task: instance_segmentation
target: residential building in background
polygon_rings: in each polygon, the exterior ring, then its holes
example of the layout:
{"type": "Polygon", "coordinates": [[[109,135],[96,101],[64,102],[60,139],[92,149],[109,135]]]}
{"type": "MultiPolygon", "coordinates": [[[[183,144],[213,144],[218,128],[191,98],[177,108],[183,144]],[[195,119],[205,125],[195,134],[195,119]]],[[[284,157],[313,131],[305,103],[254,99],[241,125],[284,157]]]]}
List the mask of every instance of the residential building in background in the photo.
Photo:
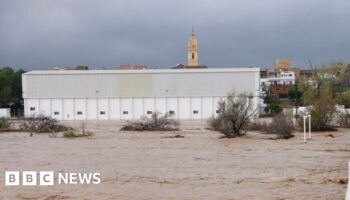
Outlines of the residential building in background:
{"type": "Polygon", "coordinates": [[[295,68],[291,66],[291,64],[290,60],[286,59],[278,59],[277,61],[276,59],[276,64],[275,68],[269,69],[262,69],[260,72],[260,76],[261,86],[264,87],[270,87],[273,94],[275,94],[284,99],[287,95],[289,86],[295,84],[300,78],[300,72],[301,72],[300,68],[295,68]]]}

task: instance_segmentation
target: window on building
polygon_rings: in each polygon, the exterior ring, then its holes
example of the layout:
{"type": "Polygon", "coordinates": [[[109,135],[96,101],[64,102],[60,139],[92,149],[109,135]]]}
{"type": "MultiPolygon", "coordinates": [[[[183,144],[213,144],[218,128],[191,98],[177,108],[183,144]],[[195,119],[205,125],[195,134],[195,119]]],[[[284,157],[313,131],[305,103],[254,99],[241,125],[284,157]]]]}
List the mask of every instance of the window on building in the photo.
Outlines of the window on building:
{"type": "Polygon", "coordinates": [[[56,111],[55,113],[54,111],[54,115],[59,115],[59,112],[56,111]]]}
{"type": "Polygon", "coordinates": [[[104,111],[100,111],[100,115],[105,115],[107,113],[104,111]]]}
{"type": "Polygon", "coordinates": [[[152,114],[152,111],[147,111],[147,114],[152,114]]]}
{"type": "Polygon", "coordinates": [[[192,54],[192,59],[196,58],[195,57],[195,54],[193,52],[192,54]]]}
{"type": "Polygon", "coordinates": [[[197,110],[193,110],[193,114],[198,114],[200,112],[197,110]]]}
{"type": "Polygon", "coordinates": [[[30,107],[30,111],[35,111],[35,107],[30,107]]]}
{"type": "Polygon", "coordinates": [[[175,111],[171,110],[169,112],[170,115],[174,115],[175,113],[175,111]]]}
{"type": "Polygon", "coordinates": [[[77,115],[82,115],[82,111],[77,111],[77,115]]]}
{"type": "Polygon", "coordinates": [[[289,77],[292,77],[292,74],[289,74],[289,77]]]}
{"type": "Polygon", "coordinates": [[[123,111],[123,115],[128,115],[128,111],[123,111]]]}

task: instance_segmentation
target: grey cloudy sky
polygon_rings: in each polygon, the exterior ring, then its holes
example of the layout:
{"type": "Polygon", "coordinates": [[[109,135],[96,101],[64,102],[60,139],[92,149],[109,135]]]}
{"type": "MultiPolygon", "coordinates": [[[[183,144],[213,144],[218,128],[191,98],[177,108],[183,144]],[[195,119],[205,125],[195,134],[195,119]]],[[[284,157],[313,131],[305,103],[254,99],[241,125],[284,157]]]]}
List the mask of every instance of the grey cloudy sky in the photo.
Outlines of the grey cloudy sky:
{"type": "Polygon", "coordinates": [[[276,58],[290,58],[294,66],[307,67],[309,58],[314,64],[328,63],[331,59],[341,59],[349,62],[350,48],[350,0],[344,0],[160,0],[15,0],[0,0],[0,66],[10,65],[17,68],[32,69],[47,69],[53,66],[65,66],[86,65],[96,67],[111,67],[126,63],[131,64],[144,64],[150,67],[167,68],[178,63],[186,63],[186,54],[187,42],[193,25],[199,44],[199,51],[200,63],[211,67],[266,66],[273,66],[276,58]]]}

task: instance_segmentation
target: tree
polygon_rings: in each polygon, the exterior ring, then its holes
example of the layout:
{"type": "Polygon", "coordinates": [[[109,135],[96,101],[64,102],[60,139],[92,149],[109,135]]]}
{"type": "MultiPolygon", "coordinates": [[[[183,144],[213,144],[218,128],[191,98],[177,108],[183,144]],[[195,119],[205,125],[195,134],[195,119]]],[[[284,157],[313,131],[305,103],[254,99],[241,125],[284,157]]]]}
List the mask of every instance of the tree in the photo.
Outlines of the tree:
{"type": "Polygon", "coordinates": [[[345,73],[344,78],[348,80],[350,80],[350,64],[348,64],[345,70],[345,73]]]}
{"type": "Polygon", "coordinates": [[[251,119],[256,113],[258,111],[254,109],[253,104],[252,96],[248,95],[244,93],[240,94],[237,94],[234,92],[228,94],[227,99],[218,103],[218,110],[219,112],[217,117],[213,117],[209,120],[210,126],[212,129],[223,133],[226,137],[230,138],[244,135],[243,129],[245,130],[251,119]]]}
{"type": "Polygon", "coordinates": [[[346,92],[338,93],[335,99],[335,101],[337,104],[344,105],[346,109],[347,108],[350,108],[350,91],[344,91],[346,92]]]}
{"type": "Polygon", "coordinates": [[[343,62],[339,61],[333,61],[326,65],[322,66],[318,69],[316,74],[313,79],[317,83],[316,86],[316,91],[317,96],[316,97],[324,96],[328,96],[334,98],[339,93],[344,91],[344,89],[341,85],[341,82],[347,78],[347,66],[348,65],[343,62]]]}
{"type": "Polygon", "coordinates": [[[264,103],[267,106],[264,109],[265,113],[269,114],[274,115],[281,112],[282,111],[282,107],[280,105],[280,101],[278,96],[273,94],[272,93],[271,88],[267,87],[264,87],[263,90],[265,93],[264,98],[263,96],[264,103]]]}
{"type": "Polygon", "coordinates": [[[302,92],[302,105],[312,105],[315,100],[321,97],[327,96],[332,98],[336,98],[340,93],[344,92],[345,88],[342,85],[342,81],[350,79],[350,65],[340,61],[333,61],[326,65],[321,66],[318,68],[310,67],[314,70],[312,78],[305,80],[301,79],[299,82],[299,85],[302,92]]]}
{"type": "Polygon", "coordinates": [[[311,105],[315,99],[317,95],[316,94],[316,88],[312,81],[305,80],[301,79],[298,84],[300,86],[298,86],[302,92],[302,98],[301,96],[302,105],[307,106],[307,105],[311,105]]]}
{"type": "Polygon", "coordinates": [[[22,99],[22,80],[21,76],[26,71],[20,70],[16,71],[14,70],[10,67],[5,67],[0,69],[0,107],[9,107],[13,105],[14,104],[20,104],[22,99]]]}
{"type": "Polygon", "coordinates": [[[332,130],[333,128],[332,122],[334,115],[336,111],[335,104],[332,98],[331,97],[323,96],[325,97],[320,97],[314,102],[313,106],[309,108],[309,112],[311,115],[311,129],[314,131],[319,131],[332,130]]]}
{"type": "Polygon", "coordinates": [[[301,104],[302,102],[302,98],[301,98],[303,94],[298,85],[298,83],[295,84],[290,86],[288,90],[288,97],[289,99],[294,101],[294,103],[296,110],[296,115],[298,115],[298,108],[301,104]]]}

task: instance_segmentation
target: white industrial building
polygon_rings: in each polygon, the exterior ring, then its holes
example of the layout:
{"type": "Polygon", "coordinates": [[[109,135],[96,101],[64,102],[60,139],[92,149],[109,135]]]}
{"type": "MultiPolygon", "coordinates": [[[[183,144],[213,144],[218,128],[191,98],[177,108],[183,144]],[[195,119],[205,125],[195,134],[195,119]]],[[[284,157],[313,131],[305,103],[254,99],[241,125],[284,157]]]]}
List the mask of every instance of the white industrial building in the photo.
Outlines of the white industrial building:
{"type": "Polygon", "coordinates": [[[234,91],[239,93],[244,92],[252,94],[255,108],[258,108],[259,96],[260,68],[213,68],[211,69],[163,69],[141,70],[59,70],[33,71],[25,73],[22,78],[25,117],[41,114],[61,120],[101,120],[138,119],[142,116],[150,115],[155,112],[168,113],[178,119],[206,119],[217,113],[217,103],[220,99],[224,99],[228,92],[234,91]]]}

